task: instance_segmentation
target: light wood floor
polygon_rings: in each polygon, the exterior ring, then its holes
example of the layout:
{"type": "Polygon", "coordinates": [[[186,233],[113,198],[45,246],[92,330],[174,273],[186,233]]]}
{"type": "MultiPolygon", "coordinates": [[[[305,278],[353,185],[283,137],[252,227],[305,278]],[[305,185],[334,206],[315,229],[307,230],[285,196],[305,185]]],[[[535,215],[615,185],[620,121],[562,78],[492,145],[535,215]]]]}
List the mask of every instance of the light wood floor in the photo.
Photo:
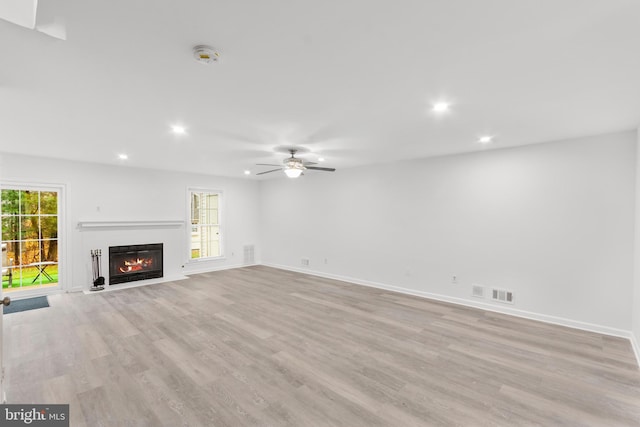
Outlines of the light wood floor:
{"type": "Polygon", "coordinates": [[[314,426],[541,425],[640,426],[640,375],[628,341],[605,336],[265,267],[253,267],[198,275],[184,281],[141,287],[95,295],[67,294],[50,297],[51,307],[4,316],[8,396],[12,403],[70,403],[72,426],[314,426]]]}

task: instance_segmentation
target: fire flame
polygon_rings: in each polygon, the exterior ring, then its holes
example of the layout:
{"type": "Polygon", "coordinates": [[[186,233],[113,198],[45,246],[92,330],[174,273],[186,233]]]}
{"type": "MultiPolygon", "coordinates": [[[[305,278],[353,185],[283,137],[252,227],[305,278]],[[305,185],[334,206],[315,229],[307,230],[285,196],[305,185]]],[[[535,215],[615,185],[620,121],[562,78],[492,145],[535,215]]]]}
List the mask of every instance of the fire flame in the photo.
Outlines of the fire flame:
{"type": "Polygon", "coordinates": [[[134,260],[124,261],[124,267],[119,267],[119,271],[122,273],[127,273],[139,271],[148,268],[152,266],[153,262],[153,258],[138,258],[134,260]]]}

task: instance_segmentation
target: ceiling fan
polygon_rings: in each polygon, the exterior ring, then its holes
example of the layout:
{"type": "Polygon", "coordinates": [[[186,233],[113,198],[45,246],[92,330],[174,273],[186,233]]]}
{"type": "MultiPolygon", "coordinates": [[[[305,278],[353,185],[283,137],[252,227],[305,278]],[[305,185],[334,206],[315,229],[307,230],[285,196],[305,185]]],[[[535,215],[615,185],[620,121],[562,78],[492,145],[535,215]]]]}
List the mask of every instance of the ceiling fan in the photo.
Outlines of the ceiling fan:
{"type": "MultiPolygon", "coordinates": [[[[302,159],[294,157],[298,150],[294,149],[289,149],[290,157],[284,159],[284,166],[277,169],[275,169],[255,174],[260,175],[283,170],[286,175],[290,178],[297,178],[302,174],[304,170],[315,170],[333,172],[337,169],[333,168],[320,167],[314,166],[318,163],[308,162],[302,159]]],[[[256,164],[260,166],[281,166],[276,164],[256,164]]]]}

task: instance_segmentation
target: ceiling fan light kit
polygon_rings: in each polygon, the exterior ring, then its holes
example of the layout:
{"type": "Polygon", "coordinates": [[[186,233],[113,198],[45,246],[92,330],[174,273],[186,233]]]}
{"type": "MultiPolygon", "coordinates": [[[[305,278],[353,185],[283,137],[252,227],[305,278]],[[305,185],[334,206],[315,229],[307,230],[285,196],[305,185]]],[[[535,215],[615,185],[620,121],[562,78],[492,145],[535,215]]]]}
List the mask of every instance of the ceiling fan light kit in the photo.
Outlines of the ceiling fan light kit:
{"type": "Polygon", "coordinates": [[[285,167],[284,172],[289,178],[295,178],[299,177],[302,173],[303,170],[300,168],[286,168],[285,167]]]}
{"type": "MultiPolygon", "coordinates": [[[[291,157],[284,159],[284,167],[263,172],[258,173],[255,175],[261,175],[277,171],[283,170],[287,177],[292,178],[296,178],[303,174],[304,170],[314,170],[334,172],[336,168],[315,167],[316,163],[304,161],[303,159],[297,158],[295,156],[297,149],[289,149],[291,157]]],[[[278,165],[266,164],[256,164],[260,166],[276,166],[278,165]]]]}
{"type": "Polygon", "coordinates": [[[306,168],[305,168],[303,160],[298,158],[294,158],[292,152],[292,157],[285,160],[285,164],[284,173],[290,178],[295,178],[299,177],[306,168]]]}

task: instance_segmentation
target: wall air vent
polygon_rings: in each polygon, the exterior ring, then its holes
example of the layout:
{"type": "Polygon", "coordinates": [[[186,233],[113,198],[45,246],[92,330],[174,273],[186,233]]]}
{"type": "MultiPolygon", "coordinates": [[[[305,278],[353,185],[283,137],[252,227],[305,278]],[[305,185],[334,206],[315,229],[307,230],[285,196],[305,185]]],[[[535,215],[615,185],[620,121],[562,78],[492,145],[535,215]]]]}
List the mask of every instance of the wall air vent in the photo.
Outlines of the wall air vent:
{"type": "Polygon", "coordinates": [[[478,298],[484,298],[484,292],[485,288],[482,286],[477,284],[473,284],[472,287],[472,296],[478,298]]]}
{"type": "Polygon", "coordinates": [[[501,289],[494,289],[496,288],[492,289],[492,300],[499,302],[511,304],[515,303],[514,302],[514,296],[513,292],[501,289]]]}
{"type": "Polygon", "coordinates": [[[255,263],[255,249],[254,245],[245,245],[243,248],[244,260],[243,258],[244,264],[245,265],[254,265],[255,263]]]}

